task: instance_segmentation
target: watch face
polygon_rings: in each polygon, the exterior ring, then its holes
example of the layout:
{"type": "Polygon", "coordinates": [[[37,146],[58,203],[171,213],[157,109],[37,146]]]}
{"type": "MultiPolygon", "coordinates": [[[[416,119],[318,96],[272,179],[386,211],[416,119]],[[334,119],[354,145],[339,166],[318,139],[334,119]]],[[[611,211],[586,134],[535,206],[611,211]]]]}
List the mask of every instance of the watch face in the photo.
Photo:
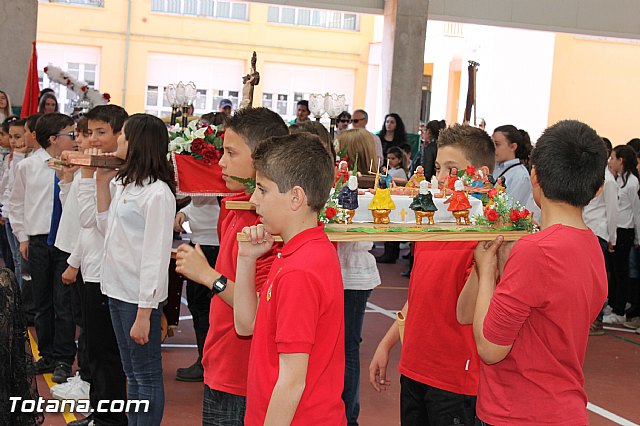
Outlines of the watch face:
{"type": "Polygon", "coordinates": [[[214,287],[215,291],[220,292],[224,291],[226,287],[226,283],[221,282],[220,280],[216,280],[213,284],[213,289],[214,287]]]}

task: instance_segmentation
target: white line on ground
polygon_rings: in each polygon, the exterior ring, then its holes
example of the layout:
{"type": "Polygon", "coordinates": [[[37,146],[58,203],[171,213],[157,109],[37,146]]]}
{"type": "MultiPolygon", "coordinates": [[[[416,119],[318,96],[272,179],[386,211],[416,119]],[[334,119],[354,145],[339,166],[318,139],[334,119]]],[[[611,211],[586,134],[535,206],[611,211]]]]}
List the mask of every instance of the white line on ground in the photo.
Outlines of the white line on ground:
{"type": "Polygon", "coordinates": [[[197,345],[195,344],[162,344],[161,346],[164,348],[197,348],[197,345]]]}
{"type": "Polygon", "coordinates": [[[619,416],[605,409],[591,403],[587,403],[587,409],[617,424],[624,426],[640,426],[637,424],[619,416]]]}
{"type": "Polygon", "coordinates": [[[367,307],[371,310],[375,312],[380,313],[390,318],[394,319],[396,318],[395,311],[392,311],[381,308],[381,307],[370,302],[367,302],[367,307]]]}
{"type": "Polygon", "coordinates": [[[185,297],[181,297],[181,300],[182,304],[186,305],[187,307],[188,305],[188,303],[186,298],[185,297]]]}
{"type": "Polygon", "coordinates": [[[190,315],[186,315],[184,316],[180,316],[179,319],[180,321],[185,320],[191,320],[193,317],[190,315]]]}
{"type": "Polygon", "coordinates": [[[636,333],[636,330],[633,329],[621,328],[607,326],[602,327],[606,330],[618,331],[632,333],[636,333]]]}

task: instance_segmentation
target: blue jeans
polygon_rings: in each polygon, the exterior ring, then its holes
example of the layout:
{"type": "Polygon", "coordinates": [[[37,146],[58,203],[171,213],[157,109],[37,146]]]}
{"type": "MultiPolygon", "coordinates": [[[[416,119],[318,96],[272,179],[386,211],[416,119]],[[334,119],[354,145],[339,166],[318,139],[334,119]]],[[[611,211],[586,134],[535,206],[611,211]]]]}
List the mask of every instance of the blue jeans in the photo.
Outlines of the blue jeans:
{"type": "Polygon", "coordinates": [[[360,347],[364,316],[367,302],[372,290],[344,290],[345,345],[345,366],[344,389],[342,394],[342,398],[345,404],[346,415],[349,426],[357,426],[360,407],[360,347]]]}
{"type": "Polygon", "coordinates": [[[219,391],[212,389],[205,384],[203,400],[203,407],[202,422],[203,426],[243,426],[246,407],[246,397],[219,391]]]}
{"type": "Polygon", "coordinates": [[[159,426],[162,420],[164,408],[164,392],[162,370],[161,341],[161,312],[159,308],[153,309],[150,318],[150,326],[149,341],[143,345],[136,344],[130,336],[130,331],[135,321],[138,309],[137,305],[109,297],[109,307],[113,326],[124,371],[127,378],[128,387],[127,398],[131,400],[149,400],[149,412],[128,413],[129,426],[159,426]]]}

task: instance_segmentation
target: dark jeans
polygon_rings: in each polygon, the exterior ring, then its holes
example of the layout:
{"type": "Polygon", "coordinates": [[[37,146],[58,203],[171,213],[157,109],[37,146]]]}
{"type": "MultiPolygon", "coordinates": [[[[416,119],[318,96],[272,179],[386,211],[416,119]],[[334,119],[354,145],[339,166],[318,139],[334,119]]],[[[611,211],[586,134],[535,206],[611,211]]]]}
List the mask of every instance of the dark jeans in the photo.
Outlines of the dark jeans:
{"type": "Polygon", "coordinates": [[[150,326],[149,341],[143,345],[136,344],[130,336],[130,332],[137,315],[138,305],[118,300],[113,298],[109,298],[109,305],[112,323],[119,349],[123,369],[127,378],[128,389],[126,397],[130,400],[148,400],[150,403],[149,412],[129,413],[129,425],[144,426],[159,426],[162,420],[164,408],[164,392],[162,370],[161,341],[161,308],[153,309],[150,318],[150,326]]]}
{"type": "Polygon", "coordinates": [[[401,379],[401,426],[421,426],[425,425],[436,426],[465,425],[470,426],[475,424],[475,413],[476,397],[458,394],[439,389],[413,380],[402,375],[401,379]]]}
{"type": "Polygon", "coordinates": [[[219,391],[212,389],[205,384],[203,400],[203,407],[202,422],[203,426],[243,426],[246,406],[246,399],[245,397],[219,391]]]}
{"type": "Polygon", "coordinates": [[[626,314],[627,320],[640,316],[640,249],[633,247],[630,252],[630,260],[629,264],[630,272],[630,278],[628,290],[628,301],[631,305],[629,309],[626,310],[626,314]]]}
{"type": "Polygon", "coordinates": [[[613,271],[613,278],[610,283],[609,292],[609,304],[612,308],[613,313],[617,315],[625,315],[625,311],[627,299],[627,294],[629,286],[629,255],[634,243],[634,229],[617,228],[617,239],[615,249],[612,257],[613,271]]]}
{"type": "Polygon", "coordinates": [[[55,247],[47,245],[47,235],[29,236],[29,264],[31,272],[35,315],[35,327],[38,340],[39,353],[42,357],[73,364],[77,349],[75,341],[76,325],[73,320],[71,287],[63,284],[61,280],[61,276],[67,266],[66,262],[69,255],[55,247]]]}
{"type": "MultiPolygon", "coordinates": [[[[100,400],[123,400],[127,399],[126,384],[126,377],[123,370],[118,345],[112,324],[108,297],[102,294],[99,283],[84,282],[85,292],[84,306],[85,316],[85,329],[87,352],[91,374],[90,401],[94,410],[100,400]]],[[[94,412],[92,417],[98,426],[111,425],[118,426],[127,425],[127,418],[124,413],[94,412]]]]}
{"type": "Polygon", "coordinates": [[[360,347],[364,316],[367,302],[372,290],[344,290],[345,345],[345,366],[344,389],[342,395],[345,406],[347,421],[349,426],[357,426],[360,409],[360,347]]]}
{"type": "MultiPolygon", "coordinates": [[[[204,344],[209,327],[209,318],[211,299],[209,295],[210,290],[207,287],[187,279],[186,292],[186,296],[189,310],[192,316],[199,356],[202,357],[202,353],[204,344]]],[[[215,266],[219,250],[219,246],[213,246],[201,245],[201,248],[210,265],[215,266]]]]}
{"type": "Polygon", "coordinates": [[[491,426],[491,425],[477,418],[476,418],[475,422],[475,426],[491,426]]]}
{"type": "Polygon", "coordinates": [[[83,381],[91,382],[90,368],[86,341],[87,339],[85,322],[86,324],[85,306],[86,290],[80,270],[78,272],[76,282],[70,286],[72,295],[72,311],[75,323],[80,330],[77,340],[78,343],[77,358],[80,375],[83,381]]]}

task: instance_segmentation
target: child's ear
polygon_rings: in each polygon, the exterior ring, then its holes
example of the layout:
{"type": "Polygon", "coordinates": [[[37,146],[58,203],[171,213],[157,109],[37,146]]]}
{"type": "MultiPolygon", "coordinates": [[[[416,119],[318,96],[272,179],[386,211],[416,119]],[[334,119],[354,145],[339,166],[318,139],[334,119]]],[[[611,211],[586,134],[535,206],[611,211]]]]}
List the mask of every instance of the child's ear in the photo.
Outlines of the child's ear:
{"type": "Polygon", "coordinates": [[[293,211],[297,211],[303,206],[307,204],[307,198],[303,188],[299,186],[294,186],[291,190],[291,198],[290,196],[291,204],[291,208],[293,211]]]}
{"type": "Polygon", "coordinates": [[[539,184],[538,180],[537,173],[534,167],[532,167],[531,172],[531,183],[533,187],[538,186],[539,184]]]}

